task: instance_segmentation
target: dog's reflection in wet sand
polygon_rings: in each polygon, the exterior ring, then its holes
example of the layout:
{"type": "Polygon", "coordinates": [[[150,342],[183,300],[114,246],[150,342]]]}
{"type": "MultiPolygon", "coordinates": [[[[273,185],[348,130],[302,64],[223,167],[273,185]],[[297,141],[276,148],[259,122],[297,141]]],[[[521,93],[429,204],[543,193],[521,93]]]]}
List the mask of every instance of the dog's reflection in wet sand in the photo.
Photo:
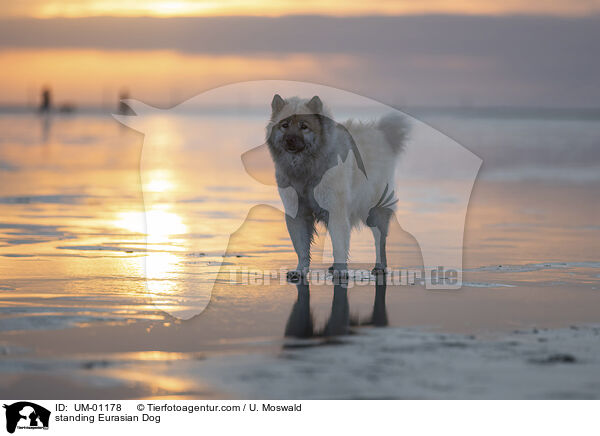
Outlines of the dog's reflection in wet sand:
{"type": "Polygon", "coordinates": [[[373,307],[370,317],[363,321],[351,319],[348,297],[348,288],[343,283],[333,284],[333,298],[329,317],[323,329],[319,330],[315,329],[310,306],[310,286],[306,283],[296,283],[297,293],[297,299],[293,306],[285,328],[285,337],[302,339],[323,337],[329,338],[351,334],[351,327],[366,326],[384,327],[388,325],[388,319],[386,307],[386,276],[377,280],[373,307]]]}

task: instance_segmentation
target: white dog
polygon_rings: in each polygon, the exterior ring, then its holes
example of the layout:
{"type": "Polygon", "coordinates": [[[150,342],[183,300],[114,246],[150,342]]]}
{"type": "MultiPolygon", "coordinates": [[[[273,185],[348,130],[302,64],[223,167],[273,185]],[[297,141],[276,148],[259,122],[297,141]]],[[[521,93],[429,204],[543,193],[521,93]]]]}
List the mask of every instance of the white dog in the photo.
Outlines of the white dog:
{"type": "Polygon", "coordinates": [[[387,266],[385,246],[389,223],[396,201],[393,189],[397,161],[406,141],[408,126],[404,118],[392,113],[374,122],[367,123],[350,121],[340,124],[334,121],[331,113],[326,109],[318,96],[308,100],[293,97],[286,100],[275,94],[272,103],[272,116],[267,128],[267,143],[276,168],[276,179],[286,210],[286,222],[298,259],[297,269],[288,273],[288,279],[297,280],[308,270],[310,263],[310,246],[315,230],[315,224],[318,220],[326,225],[332,239],[334,264],[331,269],[337,274],[346,272],[351,229],[363,223],[371,228],[375,239],[376,253],[376,263],[373,273],[383,273],[387,266]]]}

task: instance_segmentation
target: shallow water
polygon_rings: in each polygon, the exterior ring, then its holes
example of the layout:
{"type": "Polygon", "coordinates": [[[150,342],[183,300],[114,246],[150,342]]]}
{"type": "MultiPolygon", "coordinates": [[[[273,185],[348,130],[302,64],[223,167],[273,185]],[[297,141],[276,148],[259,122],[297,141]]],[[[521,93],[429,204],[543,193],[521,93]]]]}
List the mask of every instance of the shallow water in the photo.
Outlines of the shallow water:
{"type": "MultiPolygon", "coordinates": [[[[355,286],[348,291],[347,300],[332,300],[335,293],[330,285],[311,286],[309,304],[299,298],[296,286],[275,280],[268,283],[231,284],[228,269],[279,270],[295,265],[294,255],[277,202],[277,192],[269,186],[249,183],[226,140],[231,116],[214,114],[212,144],[224,159],[216,166],[210,159],[215,150],[199,150],[192,160],[187,152],[176,153],[182,142],[179,125],[194,122],[188,116],[159,118],[165,136],[156,140],[172,146],[162,156],[174,165],[141,179],[139,168],[144,136],[101,114],[43,117],[35,115],[2,113],[0,119],[0,344],[3,356],[1,392],[10,393],[19,385],[23,394],[36,390],[23,381],[30,375],[60,382],[71,366],[86,369],[63,392],[65,397],[103,396],[135,397],[156,395],[209,396],[215,394],[200,372],[181,369],[186,378],[152,380],[171,359],[192,360],[223,353],[272,352],[281,349],[284,332],[291,318],[302,323],[312,320],[314,332],[324,332],[332,319],[356,331],[373,321],[373,312],[386,312],[386,323],[393,327],[422,326],[431,330],[490,334],[532,326],[557,327],[598,322],[600,302],[599,214],[600,186],[600,119],[578,115],[530,116],[477,112],[413,110],[412,114],[452,137],[484,160],[471,199],[465,227],[462,289],[458,291],[426,291],[420,284],[388,287],[383,303],[373,285],[355,286]],[[134,381],[132,371],[99,369],[97,362],[116,361],[135,369],[151,367],[134,381]],[[185,314],[191,302],[209,305],[201,315],[184,322],[167,314],[185,314]],[[208,216],[221,228],[236,230],[230,240],[216,237],[203,224],[208,216]],[[196,291],[216,279],[212,295],[196,291]],[[145,220],[142,186],[151,196],[145,198],[150,218],[145,220]],[[222,266],[220,247],[228,247],[222,266]]],[[[392,256],[399,266],[419,267],[422,262],[417,241],[394,221],[391,237],[397,249],[392,256]]],[[[356,239],[356,253],[370,255],[368,240],[356,239]]],[[[262,137],[247,139],[250,148],[260,145],[262,137]]],[[[262,117],[237,122],[262,123],[262,117]]]]}

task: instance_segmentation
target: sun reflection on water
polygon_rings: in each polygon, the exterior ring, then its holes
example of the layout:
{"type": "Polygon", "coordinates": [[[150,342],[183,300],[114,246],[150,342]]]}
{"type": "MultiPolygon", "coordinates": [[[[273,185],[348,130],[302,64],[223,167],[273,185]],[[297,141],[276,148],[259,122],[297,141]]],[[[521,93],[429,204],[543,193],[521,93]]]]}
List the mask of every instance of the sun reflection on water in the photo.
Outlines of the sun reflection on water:
{"type": "Polygon", "coordinates": [[[145,234],[147,235],[148,244],[166,244],[170,242],[175,235],[181,235],[187,232],[187,227],[180,215],[170,210],[172,206],[171,205],[154,205],[148,212],[132,211],[118,212],[115,224],[120,228],[133,232],[145,234]]]}
{"type": "Polygon", "coordinates": [[[177,237],[187,232],[187,228],[182,217],[171,210],[172,206],[159,203],[146,212],[132,211],[118,212],[115,224],[119,227],[134,232],[147,234],[147,251],[145,259],[146,288],[148,295],[152,297],[155,304],[161,304],[169,305],[169,300],[162,297],[178,293],[178,281],[181,271],[181,264],[182,258],[181,253],[184,249],[182,239],[177,237]]]}
{"type": "Polygon", "coordinates": [[[147,178],[148,180],[143,186],[144,192],[151,193],[160,193],[171,192],[175,190],[176,184],[170,171],[158,169],[151,171],[147,178]]]}

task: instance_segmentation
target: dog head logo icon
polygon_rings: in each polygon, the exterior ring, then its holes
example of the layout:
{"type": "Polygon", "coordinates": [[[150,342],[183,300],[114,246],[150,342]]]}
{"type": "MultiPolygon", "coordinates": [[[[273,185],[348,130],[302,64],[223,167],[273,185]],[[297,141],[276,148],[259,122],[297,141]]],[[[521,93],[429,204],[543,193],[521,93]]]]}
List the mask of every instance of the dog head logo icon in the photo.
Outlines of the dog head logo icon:
{"type": "Polygon", "coordinates": [[[6,417],[6,428],[9,433],[14,433],[16,429],[46,429],[49,427],[50,411],[43,407],[34,403],[25,401],[21,401],[8,405],[4,405],[6,417]]]}

